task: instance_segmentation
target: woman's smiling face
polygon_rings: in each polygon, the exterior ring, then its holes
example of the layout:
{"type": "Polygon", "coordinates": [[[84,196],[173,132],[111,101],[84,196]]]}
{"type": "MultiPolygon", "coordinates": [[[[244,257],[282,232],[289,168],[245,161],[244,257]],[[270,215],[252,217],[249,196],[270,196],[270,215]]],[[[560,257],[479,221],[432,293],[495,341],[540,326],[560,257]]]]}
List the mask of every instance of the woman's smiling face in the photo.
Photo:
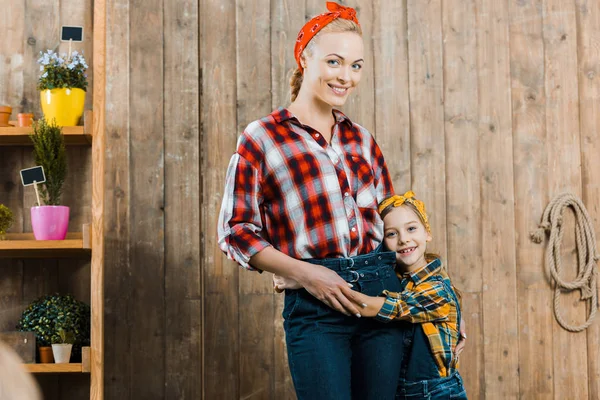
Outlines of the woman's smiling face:
{"type": "Polygon", "coordinates": [[[304,60],[304,77],[303,84],[313,95],[316,99],[333,107],[344,105],[349,95],[360,82],[364,60],[364,51],[363,40],[361,36],[352,32],[332,32],[318,35],[315,39],[315,43],[311,46],[312,54],[304,60]]]}

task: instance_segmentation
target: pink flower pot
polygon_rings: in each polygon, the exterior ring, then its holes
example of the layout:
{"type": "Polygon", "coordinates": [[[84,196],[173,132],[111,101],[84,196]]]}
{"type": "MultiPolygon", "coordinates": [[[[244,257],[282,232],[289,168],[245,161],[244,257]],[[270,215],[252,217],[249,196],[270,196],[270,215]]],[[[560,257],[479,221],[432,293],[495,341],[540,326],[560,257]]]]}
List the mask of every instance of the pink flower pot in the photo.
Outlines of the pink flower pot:
{"type": "Polygon", "coordinates": [[[64,240],[67,234],[69,218],[69,207],[63,206],[39,206],[31,208],[31,219],[33,231],[36,240],[64,240]]]}

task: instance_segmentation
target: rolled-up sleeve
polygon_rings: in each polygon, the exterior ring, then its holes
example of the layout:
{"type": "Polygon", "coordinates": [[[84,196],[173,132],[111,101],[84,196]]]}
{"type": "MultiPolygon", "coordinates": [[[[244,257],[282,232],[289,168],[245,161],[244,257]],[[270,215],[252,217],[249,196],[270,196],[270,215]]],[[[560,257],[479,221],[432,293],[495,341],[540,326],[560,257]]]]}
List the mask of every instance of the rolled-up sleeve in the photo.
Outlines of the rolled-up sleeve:
{"type": "Polygon", "coordinates": [[[253,165],[236,152],[231,158],[227,172],[224,193],[218,223],[218,243],[221,250],[231,259],[235,261],[241,266],[249,270],[257,270],[248,264],[250,258],[265,248],[271,246],[263,230],[263,219],[259,208],[262,202],[262,195],[259,172],[253,165]]]}

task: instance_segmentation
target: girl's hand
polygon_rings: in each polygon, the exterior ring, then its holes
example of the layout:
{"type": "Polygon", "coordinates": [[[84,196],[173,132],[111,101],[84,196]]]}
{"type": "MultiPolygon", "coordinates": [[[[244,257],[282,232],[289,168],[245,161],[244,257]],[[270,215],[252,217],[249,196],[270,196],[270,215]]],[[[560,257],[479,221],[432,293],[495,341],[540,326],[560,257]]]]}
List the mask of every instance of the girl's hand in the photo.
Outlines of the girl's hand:
{"type": "Polygon", "coordinates": [[[286,289],[300,289],[303,287],[297,281],[274,274],[273,279],[274,290],[278,293],[282,293],[286,289]]]}
{"type": "Polygon", "coordinates": [[[375,317],[383,305],[385,301],[385,297],[377,297],[369,296],[355,291],[354,298],[358,305],[362,308],[361,315],[367,317],[375,317]]]}
{"type": "Polygon", "coordinates": [[[455,356],[457,357],[461,354],[465,347],[466,343],[466,338],[467,340],[465,321],[462,317],[459,329],[460,330],[459,339],[454,351],[455,356]]]}

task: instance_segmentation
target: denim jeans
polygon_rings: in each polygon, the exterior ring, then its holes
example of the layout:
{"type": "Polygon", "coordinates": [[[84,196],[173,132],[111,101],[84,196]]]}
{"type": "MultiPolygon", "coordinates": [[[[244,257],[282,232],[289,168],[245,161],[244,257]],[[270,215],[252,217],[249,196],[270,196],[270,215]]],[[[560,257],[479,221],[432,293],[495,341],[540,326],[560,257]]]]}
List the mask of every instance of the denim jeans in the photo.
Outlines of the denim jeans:
{"type": "Polygon", "coordinates": [[[399,380],[399,388],[396,396],[396,400],[448,400],[452,399],[461,400],[467,400],[466,391],[461,377],[457,370],[448,377],[411,382],[399,380]]]}
{"type": "MultiPolygon", "coordinates": [[[[371,318],[360,318],[345,315],[330,308],[303,289],[286,291],[285,304],[283,313],[289,364],[298,400],[379,400],[394,399],[400,368],[403,332],[396,324],[383,324],[371,318]]],[[[372,253],[347,259],[326,259],[305,261],[324,266],[336,272],[344,279],[354,285],[353,289],[372,296],[379,295],[383,289],[398,291],[399,281],[394,272],[395,252],[381,252],[381,247],[372,253]]]]}

